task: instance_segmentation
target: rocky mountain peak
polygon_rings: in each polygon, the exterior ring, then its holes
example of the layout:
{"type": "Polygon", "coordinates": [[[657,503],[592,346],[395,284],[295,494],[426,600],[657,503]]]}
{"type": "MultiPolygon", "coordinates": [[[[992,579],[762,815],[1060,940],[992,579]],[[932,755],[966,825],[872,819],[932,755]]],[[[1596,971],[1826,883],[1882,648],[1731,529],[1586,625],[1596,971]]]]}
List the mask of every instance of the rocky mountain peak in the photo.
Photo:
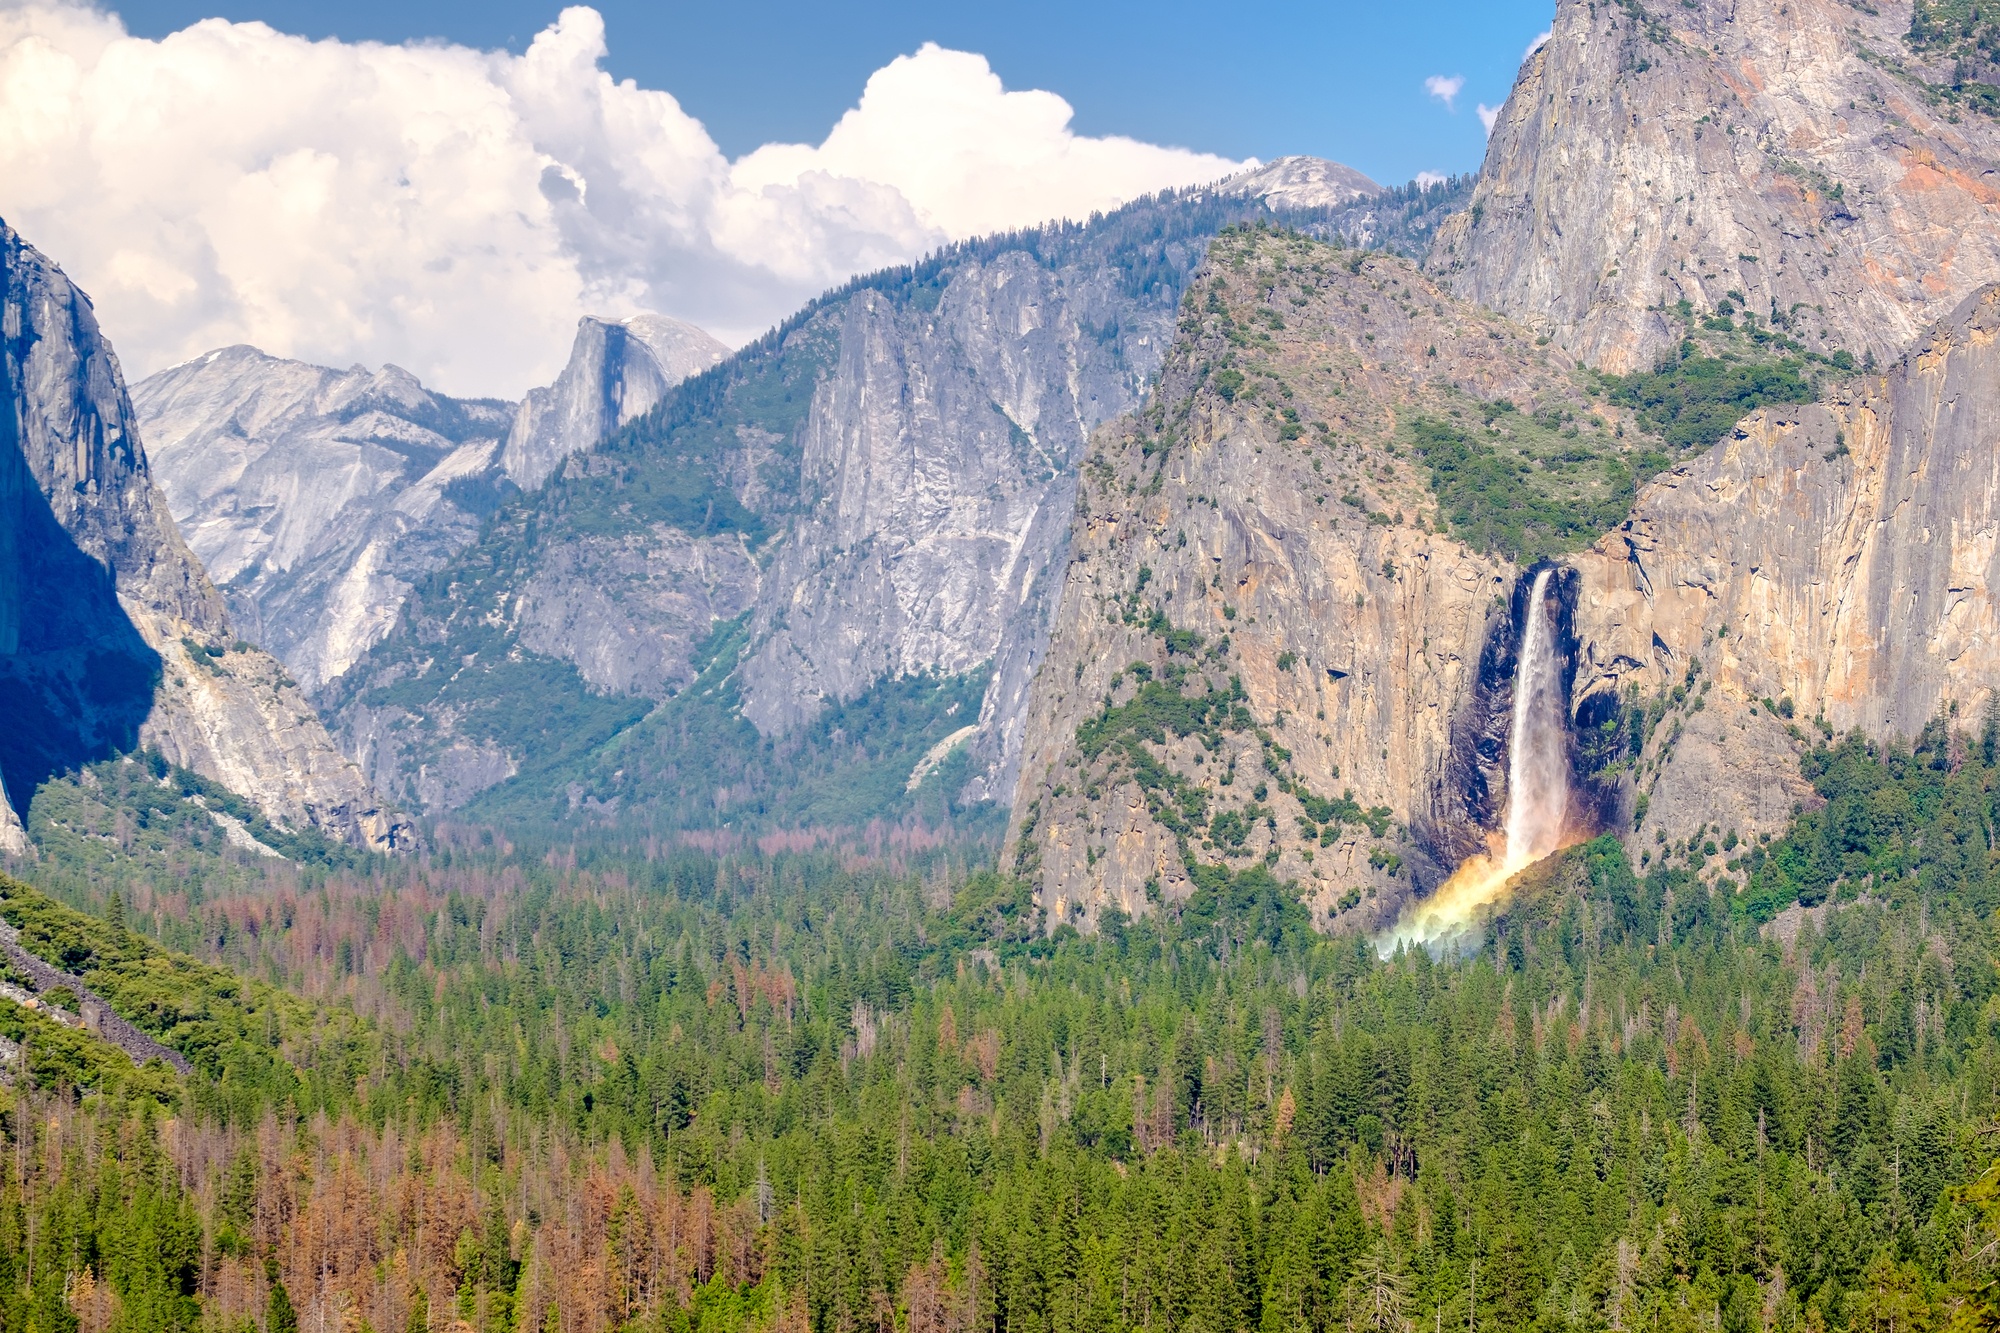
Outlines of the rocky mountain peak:
{"type": "Polygon", "coordinates": [[[571,455],[594,448],[611,431],[651,409],[674,384],[722,360],[728,347],[696,327],[664,316],[640,315],[620,322],[590,317],[581,318],[568,365],[551,387],[529,391],[508,435],[500,463],[507,477],[526,490],[538,487],[571,455]]]}
{"type": "Polygon", "coordinates": [[[643,313],[619,321],[627,330],[647,347],[668,377],[676,382],[718,364],[730,354],[728,347],[702,329],[684,321],[657,314],[643,313]]]}
{"type": "Polygon", "coordinates": [[[1438,232],[1427,262],[1459,294],[1531,324],[1577,356],[1610,371],[1644,368],[1678,340],[1677,302],[1703,314],[1728,304],[1814,348],[1890,360],[1922,328],[2000,270],[2000,124],[1946,43],[1913,40],[1908,4],[1861,5],[1835,0],[1623,0],[1616,4],[1560,0],[1549,40],[1527,58],[1494,127],[1472,205],[1438,232]]]}
{"type": "Polygon", "coordinates": [[[1382,187],[1358,171],[1332,160],[1302,155],[1290,155],[1226,180],[1220,188],[1223,193],[1259,198],[1272,210],[1319,208],[1337,208],[1382,194],[1382,187]]]}
{"type": "Polygon", "coordinates": [[[596,446],[606,434],[652,406],[672,384],[719,361],[727,349],[697,327],[670,318],[644,314],[622,321],[584,319],[569,363],[554,387],[532,390],[522,405],[436,394],[398,365],[338,370],[272,356],[246,345],[220,349],[146,379],[134,394],[166,495],[192,546],[222,586],[243,631],[278,655],[308,690],[320,690],[391,630],[412,585],[472,541],[484,519],[518,483],[539,484],[563,459],[596,446]]]}

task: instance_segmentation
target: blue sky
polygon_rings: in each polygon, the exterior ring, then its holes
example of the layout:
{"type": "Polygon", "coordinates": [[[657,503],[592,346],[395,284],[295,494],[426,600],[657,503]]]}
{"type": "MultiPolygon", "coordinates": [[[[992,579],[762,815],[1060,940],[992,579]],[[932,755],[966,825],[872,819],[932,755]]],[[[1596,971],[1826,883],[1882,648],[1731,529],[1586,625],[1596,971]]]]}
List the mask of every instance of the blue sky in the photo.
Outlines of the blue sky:
{"type": "MultiPolygon", "coordinates": [[[[1467,0],[1431,4],[1105,2],[984,4],[669,3],[603,0],[611,73],[672,92],[732,157],[768,141],[816,142],[855,98],[871,72],[926,41],[985,54],[1009,88],[1043,88],[1060,94],[1076,108],[1077,133],[1126,135],[1237,158],[1301,152],[1338,158],[1388,184],[1421,172],[1475,170],[1484,148],[1476,104],[1500,104],[1528,43],[1549,25],[1554,0],[1467,0]],[[1425,92],[1425,79],[1435,75],[1465,78],[1453,111],[1425,92]]],[[[135,34],[158,37],[206,16],[263,20],[284,32],[354,41],[425,38],[518,51],[557,15],[560,5],[525,0],[449,3],[419,0],[139,0],[115,7],[135,34]]]]}

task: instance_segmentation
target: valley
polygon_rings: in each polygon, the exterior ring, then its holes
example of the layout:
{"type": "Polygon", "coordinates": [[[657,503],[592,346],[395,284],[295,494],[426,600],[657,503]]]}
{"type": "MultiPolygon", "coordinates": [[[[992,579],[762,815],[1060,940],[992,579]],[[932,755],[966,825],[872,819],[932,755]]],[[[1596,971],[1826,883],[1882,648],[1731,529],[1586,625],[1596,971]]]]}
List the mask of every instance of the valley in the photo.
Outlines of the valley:
{"type": "Polygon", "coordinates": [[[584,316],[557,377],[506,399],[450,396],[394,365],[337,369],[232,344],[126,384],[109,328],[55,250],[0,227],[0,1332],[438,1333],[1414,1333],[1971,1333],[2000,1326],[2000,621],[1999,27],[1962,0],[1562,0],[1490,121],[1481,171],[1385,188],[1344,164],[1295,155],[1078,218],[966,239],[842,282],[736,349],[665,315],[584,316]]]}

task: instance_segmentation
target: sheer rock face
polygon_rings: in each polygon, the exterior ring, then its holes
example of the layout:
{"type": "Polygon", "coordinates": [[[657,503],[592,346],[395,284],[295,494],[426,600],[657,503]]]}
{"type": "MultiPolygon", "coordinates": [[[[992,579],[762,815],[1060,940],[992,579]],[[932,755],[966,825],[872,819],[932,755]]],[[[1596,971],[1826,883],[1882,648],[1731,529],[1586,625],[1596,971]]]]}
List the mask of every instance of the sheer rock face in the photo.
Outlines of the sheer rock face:
{"type": "Polygon", "coordinates": [[[643,315],[619,323],[583,317],[566,367],[552,387],[528,391],[509,432],[499,461],[508,478],[524,489],[538,488],[569,456],[592,449],[614,429],[651,409],[671,386],[720,362],[728,353],[727,347],[695,326],[661,316],[643,315]]]}
{"type": "Polygon", "coordinates": [[[1628,524],[1574,562],[1585,579],[1575,618],[1583,650],[1575,696],[1637,686],[1643,696],[1682,680],[1695,657],[1713,684],[1706,708],[1685,718],[1685,737],[1641,783],[1652,799],[1642,847],[1656,828],[1677,839],[1707,821],[1744,832],[1777,831],[1790,819],[1794,802],[1814,799],[1791,759],[1798,743],[1758,700],[1789,698],[1808,739],[1816,739],[1808,719],[1823,717],[1833,730],[1910,736],[1945,707],[1969,726],[2000,683],[2000,624],[1992,594],[2000,566],[2000,335],[2000,288],[1987,287],[1969,297],[1884,375],[1820,406],[1756,412],[1713,450],[1644,489],[1628,524]]]}
{"type": "Polygon", "coordinates": [[[0,695],[0,772],[18,812],[46,776],[135,745],[147,745],[251,798],[274,819],[313,826],[356,843],[388,849],[408,841],[409,826],[380,805],[275,660],[257,650],[236,651],[223,600],[182,541],[152,476],[115,355],[100,334],[88,300],[52,263],[0,223],[0,375],[0,695]]]}
{"type": "Polygon", "coordinates": [[[1047,659],[1035,674],[1004,865],[1030,875],[1053,918],[1093,927],[1107,907],[1135,915],[1194,891],[1184,856],[1241,870],[1270,854],[1274,875],[1296,881],[1319,922],[1345,930],[1385,925],[1414,884],[1427,889],[1446,872],[1400,831],[1448,817],[1455,722],[1471,704],[1490,631],[1505,620],[1518,569],[1439,532],[1427,482],[1393,446],[1408,414],[1504,397],[1524,406],[1581,404],[1581,393],[1523,329],[1455,301],[1405,261],[1382,256],[1321,266],[1309,292],[1274,291],[1232,264],[1210,271],[1229,283],[1221,305],[1245,328],[1259,306],[1284,312],[1271,345],[1240,354],[1251,379],[1226,399],[1206,375],[1232,348],[1211,304],[1185,319],[1147,412],[1101,431],[1083,468],[1068,564],[1047,659]],[[1184,695],[1240,684],[1250,726],[1223,733],[1219,750],[1165,730],[1143,747],[1163,771],[1206,791],[1206,807],[1181,836],[1149,806],[1149,789],[1116,745],[1091,758],[1078,728],[1140,688],[1135,661],[1156,681],[1182,669],[1184,695]],[[1290,756],[1279,766],[1322,800],[1349,793],[1362,808],[1387,807],[1391,827],[1382,837],[1351,821],[1326,845],[1301,836],[1302,802],[1278,786],[1256,728],[1290,756]],[[1208,835],[1209,820],[1253,800],[1264,807],[1233,856],[1208,835]],[[1200,634],[1201,647],[1171,646],[1164,627],[1200,634]],[[1304,437],[1285,440],[1283,407],[1303,418],[1304,437]]]}
{"type": "Polygon", "coordinates": [[[662,524],[641,531],[587,537],[548,548],[525,586],[520,605],[520,641],[527,649],[571,661],[592,688],[604,692],[662,699],[693,681],[691,653],[717,621],[733,619],[753,604],[761,585],[758,564],[740,535],[699,538],[662,524]]]}
{"type": "Polygon", "coordinates": [[[852,699],[882,678],[926,672],[957,673],[994,663],[974,751],[980,796],[1004,795],[1011,787],[1029,681],[1043,648],[1074,500],[1075,472],[1090,430],[1136,405],[1172,334],[1172,308],[1121,296],[1114,274],[1083,265],[1050,270],[1017,250],[960,269],[930,311],[863,291],[842,312],[837,359],[816,394],[804,437],[799,487],[805,503],[768,570],[752,628],[757,647],[742,668],[744,715],[768,735],[784,732],[816,716],[825,701],[852,699]]]}
{"type": "Polygon", "coordinates": [[[484,503],[491,499],[493,458],[511,420],[507,404],[458,401],[430,392],[401,368],[334,370],[270,356],[240,345],[219,350],[141,381],[132,392],[160,484],[190,545],[225,591],[241,632],[280,658],[308,692],[339,675],[391,628],[408,588],[476,536],[484,503]]]}
{"type": "Polygon", "coordinates": [[[1626,5],[1559,0],[1551,36],[1525,63],[1495,126],[1471,207],[1439,230],[1427,262],[1459,294],[1546,332],[1574,355],[1608,371],[1646,368],[1680,333],[1658,310],[1686,298],[1699,311],[1739,292],[1738,304],[1762,319],[1775,310],[1806,345],[1893,359],[1922,329],[2000,271],[2000,121],[1927,99],[1922,82],[1950,82],[1950,71],[1927,71],[1905,46],[1909,4],[1856,5],[1836,0],[1640,0],[1626,5]]]}

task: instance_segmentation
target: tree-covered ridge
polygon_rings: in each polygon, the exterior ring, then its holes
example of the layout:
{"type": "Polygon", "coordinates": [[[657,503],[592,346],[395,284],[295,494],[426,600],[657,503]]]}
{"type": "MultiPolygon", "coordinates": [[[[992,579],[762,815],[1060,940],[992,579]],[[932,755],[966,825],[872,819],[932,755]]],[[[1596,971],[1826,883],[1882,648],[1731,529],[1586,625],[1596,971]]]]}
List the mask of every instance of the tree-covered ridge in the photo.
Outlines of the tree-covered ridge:
{"type": "MultiPolygon", "coordinates": [[[[122,899],[113,898],[108,920],[93,917],[55,901],[22,882],[0,874],[0,918],[17,931],[20,948],[82,982],[122,1018],[187,1059],[201,1077],[188,1085],[197,1105],[216,1115],[250,1119],[275,1104],[303,1107],[338,1105],[350,1097],[356,1077],[372,1065],[378,1054],[372,1032],[345,1006],[316,1007],[281,989],[165,950],[128,926],[122,899]]],[[[39,1030],[27,1039],[31,1063],[54,1034],[39,1030]]],[[[94,1069],[117,1061],[101,1052],[76,1051],[65,1059],[91,1057],[94,1069]]],[[[59,1078],[45,1066],[37,1071],[37,1082],[48,1086],[59,1078]]]]}
{"type": "Polygon", "coordinates": [[[27,824],[30,837],[58,866],[117,865],[124,874],[173,874],[177,855],[200,857],[216,871],[229,861],[274,854],[307,865],[353,867],[365,863],[370,854],[331,840],[311,828],[295,830],[275,826],[250,802],[210,779],[168,762],[156,751],[149,750],[93,764],[43,783],[31,800],[27,824]]]}
{"type": "MultiPolygon", "coordinates": [[[[211,1326],[269,1311],[268,1255],[296,1308],[405,1329],[416,1306],[477,1328],[934,1329],[1403,1329],[1407,1322],[1513,1328],[1927,1329],[1983,1314],[1993,1271],[1988,1195],[1951,1193],[1986,1167],[2000,1087],[1988,745],[1940,724],[1908,748],[1846,741],[1813,752],[1827,806],[1766,849],[1746,888],[1706,888],[1682,852],[1637,874],[1614,839],[1582,847],[1496,921],[1476,957],[1438,960],[1289,928],[1298,905],[1236,881],[1089,938],[1045,925],[1015,881],[941,860],[900,872],[815,857],[475,857],[202,897],[134,896],[129,920],[314,998],[368,1009],[393,1033],[363,1079],[384,1089],[322,1116],[221,1121],[197,1109],[171,1136],[115,1097],[70,1112],[14,1093],[0,1215],[18,1257],[34,1217],[40,1279],[10,1257],[0,1301],[8,1329],[90,1272],[89,1300],[140,1303],[171,1289],[211,1326]],[[1759,928],[1758,875],[1848,828],[1828,907],[1759,928]],[[121,1269],[132,1231],[180,1217],[194,1262],[121,1269]]],[[[107,949],[112,924],[42,909],[42,934],[107,949]]]]}
{"type": "Polygon", "coordinates": [[[1912,72],[1891,65],[1922,89],[1933,103],[1960,106],[1989,115],[2000,115],[2000,24],[1990,6],[1977,0],[1912,0],[1910,25],[1904,41],[1912,54],[1931,68],[1912,72]]]}
{"type": "MultiPolygon", "coordinates": [[[[977,836],[993,822],[993,813],[961,802],[970,760],[962,745],[913,788],[907,784],[918,762],[933,747],[978,717],[989,672],[984,668],[956,675],[918,674],[882,681],[857,699],[832,705],[797,735],[767,740],[742,715],[736,667],[748,643],[747,616],[717,626],[694,660],[700,672],[690,686],[569,766],[558,806],[603,811],[602,821],[630,831],[664,831],[715,824],[722,815],[738,827],[859,828],[878,820],[915,820],[977,836]],[[634,790],[650,794],[635,810],[622,809],[634,790]],[[728,793],[726,808],[717,810],[717,793],[728,793]]],[[[550,793],[509,784],[476,801],[468,814],[517,829],[545,827],[555,820],[550,793]]]]}
{"type": "Polygon", "coordinates": [[[1976,737],[1955,731],[1940,717],[1910,742],[1871,742],[1858,733],[1806,753],[1800,766],[1826,805],[1803,813],[1786,835],[1766,846],[1739,849],[1734,860],[1747,874],[1741,910],[1761,921],[1794,903],[1816,908],[1830,899],[1847,903],[1865,897],[1909,902],[1932,896],[1948,897],[1981,912],[2000,907],[2000,883],[1996,880],[1991,833],[2000,815],[2000,722],[1990,712],[1976,737]]]}

